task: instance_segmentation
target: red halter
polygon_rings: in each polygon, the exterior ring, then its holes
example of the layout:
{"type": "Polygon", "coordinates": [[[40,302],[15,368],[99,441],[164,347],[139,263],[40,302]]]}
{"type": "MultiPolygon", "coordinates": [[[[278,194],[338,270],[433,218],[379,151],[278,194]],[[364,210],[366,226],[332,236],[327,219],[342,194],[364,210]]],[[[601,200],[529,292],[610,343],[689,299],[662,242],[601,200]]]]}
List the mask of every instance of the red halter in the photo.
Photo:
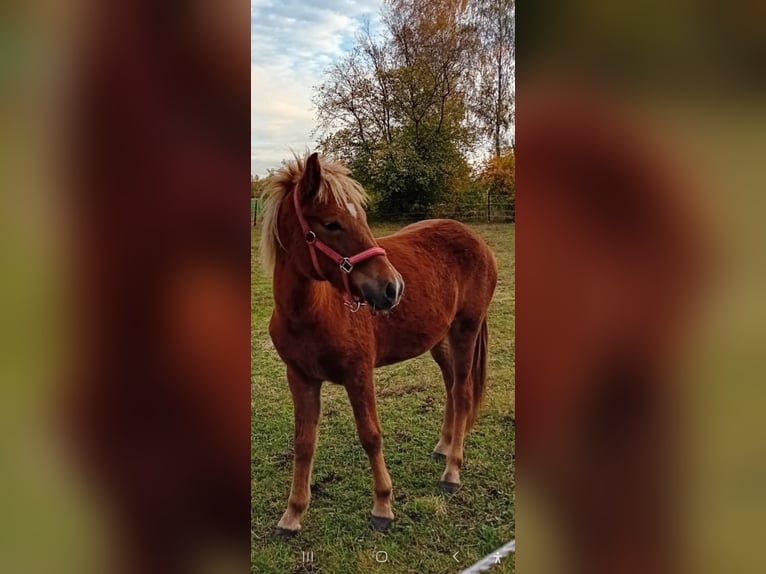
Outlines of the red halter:
{"type": "Polygon", "coordinates": [[[344,303],[352,312],[358,311],[360,307],[367,304],[351,293],[348,277],[356,264],[377,256],[386,255],[386,251],[378,246],[367,249],[351,257],[344,257],[319,239],[309,226],[301,210],[297,186],[294,186],[293,193],[295,210],[306,242],[308,246],[314,270],[322,280],[326,279],[319,266],[316,252],[317,248],[337,264],[342,272],[341,274],[348,297],[344,303]]]}

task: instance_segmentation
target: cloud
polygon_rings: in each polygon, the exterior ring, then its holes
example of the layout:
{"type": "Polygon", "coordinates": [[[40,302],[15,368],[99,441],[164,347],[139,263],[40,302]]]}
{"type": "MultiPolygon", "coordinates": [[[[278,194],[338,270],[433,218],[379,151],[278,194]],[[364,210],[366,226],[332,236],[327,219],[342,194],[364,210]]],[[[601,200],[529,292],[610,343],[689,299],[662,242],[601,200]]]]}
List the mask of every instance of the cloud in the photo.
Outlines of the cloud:
{"type": "Polygon", "coordinates": [[[354,36],[362,29],[365,19],[369,20],[374,30],[379,21],[381,0],[325,0],[317,3],[306,0],[253,0],[251,7],[251,169],[254,174],[265,175],[267,168],[278,167],[282,159],[290,156],[290,148],[300,151],[316,144],[310,136],[315,124],[311,99],[313,86],[323,82],[323,73],[345,52],[353,45],[354,36]]]}

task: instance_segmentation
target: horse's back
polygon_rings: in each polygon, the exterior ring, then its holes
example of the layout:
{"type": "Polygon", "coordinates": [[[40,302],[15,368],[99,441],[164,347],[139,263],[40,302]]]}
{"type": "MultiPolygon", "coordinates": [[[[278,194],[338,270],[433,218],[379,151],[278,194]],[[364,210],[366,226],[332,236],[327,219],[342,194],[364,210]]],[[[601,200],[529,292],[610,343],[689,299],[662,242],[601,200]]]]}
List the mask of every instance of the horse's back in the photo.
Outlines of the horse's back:
{"type": "Polygon", "coordinates": [[[430,219],[411,224],[391,235],[377,239],[379,244],[386,249],[391,262],[405,276],[416,276],[428,267],[441,276],[448,275],[453,281],[457,280],[464,289],[479,290],[474,294],[480,297],[484,292],[487,305],[493,293],[497,280],[497,265],[494,254],[483,238],[472,228],[458,221],[449,219],[430,219]],[[405,272],[398,267],[404,266],[405,272]]]}
{"type": "Polygon", "coordinates": [[[481,244],[486,244],[479,234],[466,224],[452,219],[426,219],[409,224],[401,229],[390,235],[379,238],[379,242],[387,242],[392,239],[397,238],[405,238],[409,241],[421,239],[438,238],[444,238],[459,239],[463,237],[469,237],[479,241],[481,244]]]}

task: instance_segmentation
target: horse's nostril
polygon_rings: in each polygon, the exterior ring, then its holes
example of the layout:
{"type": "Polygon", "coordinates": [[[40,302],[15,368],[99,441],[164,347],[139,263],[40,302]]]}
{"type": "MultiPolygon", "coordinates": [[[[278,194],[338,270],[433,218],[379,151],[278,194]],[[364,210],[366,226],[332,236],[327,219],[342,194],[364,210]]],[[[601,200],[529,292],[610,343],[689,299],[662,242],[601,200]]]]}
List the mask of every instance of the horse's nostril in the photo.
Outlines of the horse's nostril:
{"type": "Polygon", "coordinates": [[[396,287],[393,283],[389,282],[388,282],[385,289],[385,293],[388,299],[393,300],[395,299],[397,295],[397,291],[396,287]]]}

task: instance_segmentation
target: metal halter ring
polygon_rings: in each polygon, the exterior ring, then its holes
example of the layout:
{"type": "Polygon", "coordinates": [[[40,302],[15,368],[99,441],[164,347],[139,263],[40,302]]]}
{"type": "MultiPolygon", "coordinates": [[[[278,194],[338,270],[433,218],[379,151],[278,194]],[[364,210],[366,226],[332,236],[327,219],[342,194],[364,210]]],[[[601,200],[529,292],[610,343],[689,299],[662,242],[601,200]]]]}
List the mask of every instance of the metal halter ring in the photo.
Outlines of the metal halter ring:
{"type": "Polygon", "coordinates": [[[307,244],[311,245],[312,244],[317,240],[317,236],[316,235],[313,231],[309,230],[310,231],[307,231],[304,238],[307,244]]]}
{"type": "Polygon", "coordinates": [[[340,269],[346,273],[348,274],[352,271],[354,266],[353,265],[349,260],[347,257],[344,257],[340,264],[340,269]]]}
{"type": "Polygon", "coordinates": [[[345,299],[344,304],[352,313],[356,313],[362,306],[367,306],[365,305],[367,304],[357,300],[358,301],[352,301],[346,300],[345,299]]]}

